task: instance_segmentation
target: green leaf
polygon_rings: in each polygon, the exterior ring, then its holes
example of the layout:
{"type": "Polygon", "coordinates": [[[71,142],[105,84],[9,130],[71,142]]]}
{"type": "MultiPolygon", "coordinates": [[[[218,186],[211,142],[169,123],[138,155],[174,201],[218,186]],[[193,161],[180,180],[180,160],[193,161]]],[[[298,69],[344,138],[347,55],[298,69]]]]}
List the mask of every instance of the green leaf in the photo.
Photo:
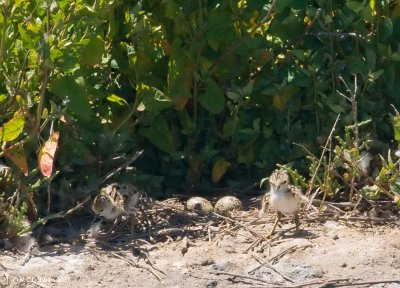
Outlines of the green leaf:
{"type": "MultiPolygon", "coordinates": [[[[100,64],[102,60],[102,55],[103,55],[105,51],[104,46],[104,41],[99,37],[93,37],[89,39],[82,52],[82,57],[81,55],[82,61],[83,63],[89,66],[93,66],[97,64],[100,64]]],[[[81,41],[84,43],[87,41],[81,41]]]]}
{"type": "Polygon", "coordinates": [[[226,94],[228,98],[235,102],[238,102],[241,96],[241,95],[236,92],[232,91],[227,91],[226,94]]]}
{"type": "Polygon", "coordinates": [[[254,80],[250,79],[247,83],[243,88],[243,94],[244,96],[248,96],[253,92],[254,84],[254,80]]]}
{"type": "Polygon", "coordinates": [[[184,70],[185,66],[185,51],[181,47],[182,41],[178,38],[173,41],[171,48],[171,56],[169,60],[168,67],[168,91],[171,99],[176,101],[183,96],[184,96],[185,92],[184,84],[185,84],[184,70]]]}
{"type": "Polygon", "coordinates": [[[220,46],[224,41],[228,41],[232,39],[234,34],[232,23],[232,14],[226,11],[222,12],[216,10],[208,14],[207,25],[208,28],[207,33],[207,40],[212,49],[216,51],[218,50],[220,46]]]}
{"type": "Polygon", "coordinates": [[[396,78],[396,74],[395,69],[396,71],[396,67],[395,63],[391,62],[385,68],[384,77],[385,81],[389,87],[393,87],[394,83],[395,85],[396,78]]]}
{"type": "Polygon", "coordinates": [[[379,34],[379,38],[382,42],[383,41],[387,39],[392,35],[393,31],[393,24],[391,19],[387,17],[382,16],[381,19],[378,32],[379,34]]]}
{"type": "Polygon", "coordinates": [[[25,29],[25,25],[21,24],[18,24],[18,32],[20,36],[20,38],[23,42],[25,46],[33,49],[34,46],[35,48],[36,43],[40,41],[40,35],[39,33],[35,34],[32,35],[29,30],[25,29]]]}
{"type": "Polygon", "coordinates": [[[232,136],[233,136],[234,133],[236,128],[236,122],[238,122],[231,119],[227,119],[225,123],[224,122],[223,131],[223,137],[226,139],[232,136]]]}
{"type": "Polygon", "coordinates": [[[333,111],[337,114],[344,113],[345,111],[345,110],[342,105],[335,104],[332,104],[328,105],[331,110],[332,108],[332,112],[333,111]]]}
{"type": "Polygon", "coordinates": [[[376,81],[379,77],[380,79],[381,74],[382,76],[384,72],[384,69],[380,69],[380,70],[368,74],[368,80],[372,82],[376,81]]]}
{"type": "Polygon", "coordinates": [[[177,111],[179,119],[180,125],[181,123],[182,128],[181,132],[186,135],[187,135],[191,134],[194,130],[195,127],[193,122],[188,113],[187,109],[182,109],[184,110],[179,110],[177,111]]]}
{"type": "Polygon", "coordinates": [[[107,100],[111,102],[116,103],[122,106],[124,105],[128,106],[128,104],[126,100],[114,94],[112,94],[107,97],[107,100]]]}
{"type": "Polygon", "coordinates": [[[351,9],[355,11],[356,13],[360,13],[364,8],[364,5],[358,1],[347,1],[346,5],[351,9]]]}
{"type": "Polygon", "coordinates": [[[305,55],[306,57],[305,53],[306,54],[304,50],[299,49],[295,49],[291,51],[298,59],[303,61],[304,59],[305,61],[305,55]]]}
{"type": "Polygon", "coordinates": [[[375,0],[370,0],[370,3],[369,3],[372,10],[375,11],[375,9],[376,5],[375,0]]]}
{"type": "Polygon", "coordinates": [[[174,2],[176,1],[170,0],[168,1],[166,1],[166,7],[165,16],[170,19],[175,19],[180,11],[180,7],[174,2]]]}
{"type": "Polygon", "coordinates": [[[292,67],[288,69],[287,74],[287,83],[298,86],[303,87],[308,87],[310,84],[311,83],[310,79],[306,73],[301,69],[297,67],[292,67]]]}
{"type": "Polygon", "coordinates": [[[209,79],[208,79],[205,84],[206,85],[205,89],[205,93],[199,95],[198,100],[201,105],[207,110],[212,113],[215,114],[221,113],[224,109],[225,103],[224,95],[222,90],[213,80],[209,79]]]}
{"type": "Polygon", "coordinates": [[[394,133],[395,139],[396,141],[400,141],[400,117],[399,115],[395,115],[397,116],[391,117],[391,118],[393,126],[394,133]]]}
{"type": "Polygon", "coordinates": [[[50,84],[50,90],[64,101],[66,101],[67,105],[71,112],[81,119],[86,121],[90,120],[92,113],[89,103],[89,100],[82,86],[78,85],[75,80],[65,75],[63,78],[57,79],[50,84]]]}
{"type": "Polygon", "coordinates": [[[160,113],[151,122],[150,127],[145,127],[141,128],[139,133],[143,135],[153,144],[160,149],[166,152],[171,154],[176,152],[174,143],[173,138],[168,127],[167,121],[165,119],[160,113]]]}
{"type": "Polygon", "coordinates": [[[0,94],[0,104],[1,104],[7,99],[7,95],[5,94],[0,94]]]}
{"type": "Polygon", "coordinates": [[[212,170],[212,179],[213,183],[218,183],[231,165],[232,164],[222,158],[219,158],[214,164],[212,170]]]}
{"type": "Polygon", "coordinates": [[[245,163],[243,164],[250,163],[255,160],[254,159],[255,156],[254,149],[253,145],[249,144],[243,146],[238,149],[237,163],[240,164],[245,163]]]}
{"type": "Polygon", "coordinates": [[[154,87],[150,87],[143,83],[139,83],[136,87],[138,97],[142,101],[140,105],[142,110],[141,111],[147,110],[148,111],[154,111],[156,112],[161,111],[170,107],[173,105],[171,99],[166,96],[163,92],[158,89],[154,87]]]}
{"type": "Polygon", "coordinates": [[[376,62],[376,53],[371,49],[367,48],[365,49],[366,59],[367,61],[372,72],[373,71],[375,70],[376,62]]]}
{"type": "Polygon", "coordinates": [[[391,54],[390,59],[392,61],[400,61],[400,53],[396,52],[395,52],[391,54]]]}
{"type": "Polygon", "coordinates": [[[24,127],[25,121],[25,119],[20,115],[22,114],[18,112],[17,111],[12,119],[11,119],[1,127],[0,128],[0,142],[11,141],[16,139],[22,132],[24,127]]]}
{"type": "Polygon", "coordinates": [[[362,57],[358,55],[354,55],[354,56],[349,58],[346,64],[348,71],[351,74],[365,74],[369,72],[370,70],[367,63],[365,61],[362,57]]]}
{"type": "Polygon", "coordinates": [[[277,1],[275,7],[276,11],[279,13],[283,11],[286,7],[289,7],[294,4],[293,3],[291,0],[280,0],[282,1],[277,1]]]}

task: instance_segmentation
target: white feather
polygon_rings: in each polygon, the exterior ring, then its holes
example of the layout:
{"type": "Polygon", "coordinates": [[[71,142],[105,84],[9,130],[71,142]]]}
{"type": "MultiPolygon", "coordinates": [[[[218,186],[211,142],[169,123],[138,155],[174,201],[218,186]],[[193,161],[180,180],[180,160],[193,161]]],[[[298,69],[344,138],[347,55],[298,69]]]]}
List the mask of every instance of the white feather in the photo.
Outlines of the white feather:
{"type": "Polygon", "coordinates": [[[283,188],[275,190],[271,190],[271,193],[269,201],[270,207],[279,211],[283,213],[293,213],[297,211],[298,210],[299,202],[297,198],[293,195],[291,191],[288,191],[288,188],[285,189],[283,188]]]}

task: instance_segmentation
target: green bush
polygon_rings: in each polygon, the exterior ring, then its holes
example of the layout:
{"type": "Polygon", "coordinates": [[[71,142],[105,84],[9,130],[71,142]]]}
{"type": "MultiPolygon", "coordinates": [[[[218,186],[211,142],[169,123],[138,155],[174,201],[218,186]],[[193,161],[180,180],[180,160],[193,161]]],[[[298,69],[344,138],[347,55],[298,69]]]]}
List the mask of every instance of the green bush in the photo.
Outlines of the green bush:
{"type": "Polygon", "coordinates": [[[292,143],[300,143],[316,155],[327,138],[338,113],[342,114],[338,132],[353,123],[352,107],[337,91],[347,93],[339,77],[352,84],[356,74],[358,81],[358,121],[372,120],[368,133],[373,142],[371,149],[379,153],[387,150],[393,135],[389,114],[391,104],[399,106],[399,65],[400,6],[397,1],[249,1],[200,1],[158,0],[126,1],[8,0],[1,3],[0,84],[0,137],[4,151],[0,153],[13,168],[15,176],[30,191],[35,192],[36,203],[43,214],[67,209],[97,189],[101,179],[125,163],[137,150],[144,149],[144,155],[135,162],[136,172],[127,171],[113,177],[136,183],[156,197],[191,189],[208,193],[212,186],[230,186],[250,183],[261,178],[274,168],[276,163],[291,163],[303,172],[307,171],[308,164],[303,150],[292,143]],[[39,155],[53,131],[60,133],[52,177],[45,181],[37,171],[39,155]],[[50,211],[45,212],[50,200],[50,211]]]}

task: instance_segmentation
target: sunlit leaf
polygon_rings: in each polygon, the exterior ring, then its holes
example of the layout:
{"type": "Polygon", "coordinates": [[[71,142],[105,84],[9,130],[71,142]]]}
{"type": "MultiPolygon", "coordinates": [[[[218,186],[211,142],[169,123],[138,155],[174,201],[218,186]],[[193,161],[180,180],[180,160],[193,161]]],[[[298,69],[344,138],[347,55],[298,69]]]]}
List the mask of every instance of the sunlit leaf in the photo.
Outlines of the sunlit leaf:
{"type": "Polygon", "coordinates": [[[138,97],[142,100],[138,108],[138,111],[145,111],[143,110],[152,111],[161,111],[172,106],[173,104],[170,98],[165,95],[162,91],[153,87],[148,86],[143,83],[138,83],[136,87],[138,97]]]}
{"type": "Polygon", "coordinates": [[[49,177],[52,175],[54,160],[55,153],[58,147],[59,133],[60,132],[56,131],[51,134],[49,138],[44,144],[40,150],[39,155],[39,167],[41,172],[43,176],[49,177]]]}
{"type": "Polygon", "coordinates": [[[100,64],[102,60],[102,56],[105,51],[104,45],[104,41],[99,37],[92,37],[85,46],[82,53],[82,62],[90,66],[93,66],[97,64],[100,64]]]}
{"type": "Polygon", "coordinates": [[[0,94],[0,104],[1,104],[7,99],[7,95],[5,94],[0,94]]]}
{"type": "Polygon", "coordinates": [[[376,5],[375,0],[370,0],[370,2],[369,3],[372,10],[375,11],[375,7],[376,5]]]}
{"type": "Polygon", "coordinates": [[[112,94],[107,97],[107,100],[111,102],[116,103],[122,106],[124,105],[128,106],[128,104],[126,100],[114,94],[112,94]]]}
{"type": "Polygon", "coordinates": [[[394,133],[395,139],[396,141],[400,141],[400,115],[396,115],[391,117],[394,133]]]}
{"type": "Polygon", "coordinates": [[[231,165],[232,164],[222,158],[219,158],[214,164],[212,170],[212,179],[213,183],[218,183],[231,165]]]}
{"type": "Polygon", "coordinates": [[[146,108],[143,102],[140,102],[136,109],[137,111],[142,112],[146,110],[146,108]]]}
{"type": "Polygon", "coordinates": [[[25,121],[25,120],[21,114],[22,113],[17,112],[12,119],[11,119],[1,127],[0,128],[0,142],[9,141],[15,140],[22,132],[24,127],[25,121]]]}

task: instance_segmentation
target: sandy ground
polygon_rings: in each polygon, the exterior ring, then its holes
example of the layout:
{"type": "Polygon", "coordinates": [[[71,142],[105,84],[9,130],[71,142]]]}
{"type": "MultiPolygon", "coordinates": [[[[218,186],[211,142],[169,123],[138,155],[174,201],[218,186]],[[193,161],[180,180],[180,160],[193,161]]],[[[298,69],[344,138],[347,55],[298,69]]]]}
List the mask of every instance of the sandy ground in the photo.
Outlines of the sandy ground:
{"type": "MultiPolygon", "coordinates": [[[[218,233],[205,233],[201,238],[181,237],[166,239],[155,244],[137,241],[135,245],[106,244],[96,243],[87,239],[47,246],[35,249],[30,253],[0,252],[0,287],[193,287],[391,287],[400,287],[400,229],[398,223],[388,225],[363,227],[347,226],[340,222],[328,221],[320,224],[302,225],[302,230],[296,233],[289,231],[273,241],[263,241],[244,254],[256,239],[249,229],[240,228],[230,230],[229,224],[221,228],[218,233]]],[[[288,222],[280,230],[294,226],[288,222]]]]}

